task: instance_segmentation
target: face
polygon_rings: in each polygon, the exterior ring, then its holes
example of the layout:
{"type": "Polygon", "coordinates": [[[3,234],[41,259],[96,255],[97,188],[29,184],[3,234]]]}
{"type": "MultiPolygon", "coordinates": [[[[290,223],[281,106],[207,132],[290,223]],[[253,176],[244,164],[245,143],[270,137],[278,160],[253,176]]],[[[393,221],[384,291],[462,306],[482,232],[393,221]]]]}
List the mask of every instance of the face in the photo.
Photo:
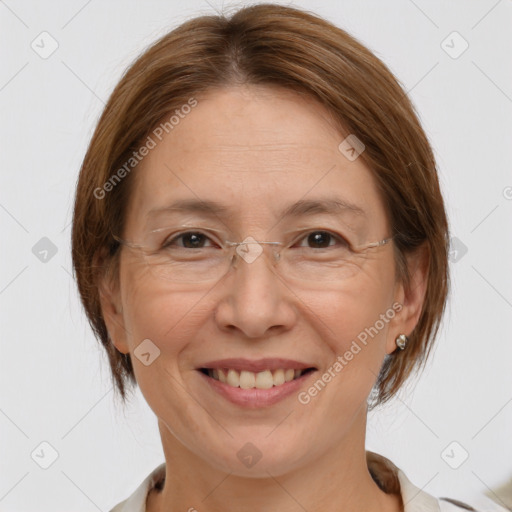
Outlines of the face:
{"type": "MultiPolygon", "coordinates": [[[[240,256],[216,282],[186,283],[169,281],[150,269],[148,256],[124,246],[121,253],[119,281],[102,300],[106,324],[117,349],[131,353],[136,377],[143,395],[158,418],[165,445],[173,445],[208,467],[241,475],[261,476],[285,474],[364,438],[367,399],[386,354],[396,350],[395,339],[399,333],[410,334],[419,314],[418,304],[407,296],[396,278],[392,243],[370,249],[350,263],[350,271],[343,278],[303,281],[282,275],[269,247],[250,263],[240,256]],[[250,388],[254,373],[264,373],[259,382],[268,385],[269,369],[276,380],[263,390],[238,388],[233,370],[228,384],[205,375],[200,369],[215,366],[241,370],[242,379],[250,388]],[[314,369],[291,381],[280,385],[280,369],[314,369]],[[266,463],[252,467],[243,461],[254,450],[266,463]],[[141,360],[135,354],[150,353],[141,360]],[[214,363],[226,359],[246,360],[214,363]]],[[[371,173],[361,158],[349,159],[337,148],[345,137],[335,129],[326,110],[316,102],[283,89],[250,86],[218,90],[198,98],[198,105],[154,147],[137,168],[123,239],[137,242],[146,241],[148,231],[182,224],[220,231],[227,240],[240,242],[250,236],[259,241],[284,241],[288,232],[306,232],[290,252],[301,245],[311,252],[338,242],[324,233],[340,234],[355,245],[379,241],[391,235],[386,212],[371,173]],[[285,211],[300,200],[323,201],[328,199],[351,204],[358,209],[342,208],[333,214],[314,209],[285,215],[285,211]],[[180,200],[215,201],[225,208],[216,212],[168,210],[169,205],[180,200]],[[324,235],[307,237],[321,228],[324,235]]],[[[222,240],[215,236],[179,240],[182,250],[195,251],[193,243],[200,240],[202,250],[217,251],[222,240]]]]}

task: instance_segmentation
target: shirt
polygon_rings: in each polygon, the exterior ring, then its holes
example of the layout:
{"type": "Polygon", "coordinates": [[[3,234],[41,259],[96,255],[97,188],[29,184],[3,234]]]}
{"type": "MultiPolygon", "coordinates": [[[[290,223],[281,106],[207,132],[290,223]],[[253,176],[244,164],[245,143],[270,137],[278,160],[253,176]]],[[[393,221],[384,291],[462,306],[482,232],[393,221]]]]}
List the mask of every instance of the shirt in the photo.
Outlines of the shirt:
{"type": "MultiPolygon", "coordinates": [[[[409,480],[403,471],[396,466],[388,459],[374,452],[366,451],[368,468],[373,479],[382,490],[387,493],[400,493],[404,507],[404,512],[460,512],[464,510],[479,510],[487,512],[509,512],[508,510],[483,497],[480,503],[485,503],[484,508],[476,509],[465,503],[449,498],[437,498],[427,493],[416,486],[409,480]]],[[[146,512],[146,500],[151,489],[164,480],[166,465],[165,461],[149,474],[131,496],[114,507],[110,512],[146,512]]]]}

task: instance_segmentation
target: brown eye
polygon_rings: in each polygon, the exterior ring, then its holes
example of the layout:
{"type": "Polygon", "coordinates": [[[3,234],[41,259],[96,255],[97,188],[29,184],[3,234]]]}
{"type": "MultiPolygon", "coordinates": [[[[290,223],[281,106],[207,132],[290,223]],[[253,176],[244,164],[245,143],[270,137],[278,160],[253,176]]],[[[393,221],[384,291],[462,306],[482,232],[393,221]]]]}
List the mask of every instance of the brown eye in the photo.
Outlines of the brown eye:
{"type": "Polygon", "coordinates": [[[317,232],[311,233],[308,237],[308,243],[314,246],[323,248],[329,246],[331,241],[332,237],[329,233],[325,232],[317,232]]]}
{"type": "Polygon", "coordinates": [[[307,240],[308,247],[313,248],[320,248],[320,249],[334,246],[333,242],[338,242],[343,246],[347,246],[347,242],[341,237],[327,231],[312,231],[308,235],[301,240],[307,240]]]}
{"type": "Polygon", "coordinates": [[[209,238],[202,233],[198,232],[187,232],[166,240],[163,245],[164,248],[174,246],[192,249],[198,249],[203,248],[204,244],[209,238]],[[181,240],[182,243],[175,244],[177,240],[181,240]]]}

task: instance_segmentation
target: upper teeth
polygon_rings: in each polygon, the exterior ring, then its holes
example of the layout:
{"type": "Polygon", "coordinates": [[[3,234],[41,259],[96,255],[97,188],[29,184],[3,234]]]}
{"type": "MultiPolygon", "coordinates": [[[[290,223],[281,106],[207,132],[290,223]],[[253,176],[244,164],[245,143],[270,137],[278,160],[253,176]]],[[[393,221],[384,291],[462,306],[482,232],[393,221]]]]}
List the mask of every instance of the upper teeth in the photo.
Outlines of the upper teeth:
{"type": "Polygon", "coordinates": [[[234,387],[239,387],[243,389],[250,389],[254,388],[261,389],[268,389],[290,381],[300,376],[303,372],[303,370],[286,369],[266,370],[256,373],[244,370],[240,372],[233,369],[208,369],[208,375],[213,378],[234,387]]]}

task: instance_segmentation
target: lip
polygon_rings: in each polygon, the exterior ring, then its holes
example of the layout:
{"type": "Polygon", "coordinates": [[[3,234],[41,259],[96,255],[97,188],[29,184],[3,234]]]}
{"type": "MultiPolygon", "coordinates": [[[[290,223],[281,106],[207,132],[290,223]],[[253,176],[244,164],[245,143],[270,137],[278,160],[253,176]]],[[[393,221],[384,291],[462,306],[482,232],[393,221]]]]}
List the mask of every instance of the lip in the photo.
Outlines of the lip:
{"type": "Polygon", "coordinates": [[[266,370],[288,369],[301,370],[312,368],[316,368],[312,363],[305,363],[294,360],[279,358],[266,358],[255,360],[251,360],[243,358],[230,358],[228,359],[224,359],[206,362],[197,367],[198,371],[202,368],[211,369],[233,369],[239,371],[249,371],[257,373],[266,370]]]}
{"type": "MultiPolygon", "coordinates": [[[[296,379],[268,389],[259,389],[255,388],[249,389],[244,389],[237,387],[233,387],[225,383],[218,381],[202,372],[198,368],[197,373],[211,389],[232,403],[239,406],[251,409],[263,408],[277,403],[293,394],[297,394],[301,388],[311,376],[318,372],[316,370],[306,373],[296,379]]],[[[306,365],[305,368],[312,368],[306,365]]],[[[305,369],[303,367],[296,369],[305,369]]]]}

